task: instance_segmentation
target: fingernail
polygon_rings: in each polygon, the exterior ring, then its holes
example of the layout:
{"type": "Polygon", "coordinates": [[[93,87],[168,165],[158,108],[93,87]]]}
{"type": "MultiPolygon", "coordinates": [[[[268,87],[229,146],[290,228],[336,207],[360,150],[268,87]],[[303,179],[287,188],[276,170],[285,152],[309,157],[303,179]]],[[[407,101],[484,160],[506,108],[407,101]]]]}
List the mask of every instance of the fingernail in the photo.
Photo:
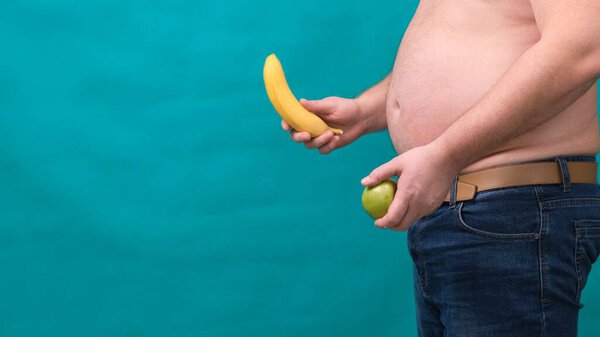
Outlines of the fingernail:
{"type": "Polygon", "coordinates": [[[361,180],[361,184],[368,184],[371,180],[371,178],[370,177],[366,177],[361,180]]]}

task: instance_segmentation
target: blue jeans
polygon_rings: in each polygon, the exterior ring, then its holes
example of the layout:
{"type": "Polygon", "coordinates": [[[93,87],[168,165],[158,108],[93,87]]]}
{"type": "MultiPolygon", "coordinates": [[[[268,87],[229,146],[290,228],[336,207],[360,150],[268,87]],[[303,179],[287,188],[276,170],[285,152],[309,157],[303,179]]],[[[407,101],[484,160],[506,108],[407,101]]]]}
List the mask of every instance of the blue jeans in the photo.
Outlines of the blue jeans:
{"type": "MultiPolygon", "coordinates": [[[[592,265],[600,253],[600,186],[596,184],[569,184],[568,169],[563,171],[563,184],[511,187],[479,192],[474,199],[453,204],[444,202],[434,213],[415,222],[408,230],[408,248],[413,261],[415,295],[419,336],[424,337],[518,337],[547,336],[575,337],[577,333],[578,310],[583,307],[579,300],[592,265]]],[[[595,161],[595,156],[582,155],[578,156],[561,156],[547,159],[565,163],[564,160],[595,161]]]]}

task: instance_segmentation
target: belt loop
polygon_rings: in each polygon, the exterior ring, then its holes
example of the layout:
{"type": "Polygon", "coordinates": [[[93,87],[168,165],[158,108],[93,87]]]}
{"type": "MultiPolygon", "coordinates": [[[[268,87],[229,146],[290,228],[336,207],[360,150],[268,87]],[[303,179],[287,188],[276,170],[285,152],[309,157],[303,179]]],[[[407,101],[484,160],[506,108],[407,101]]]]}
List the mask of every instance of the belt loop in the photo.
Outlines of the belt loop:
{"type": "Polygon", "coordinates": [[[454,209],[456,206],[457,196],[458,176],[457,174],[454,178],[451,188],[450,192],[449,205],[451,209],[454,209]]]}
{"type": "Polygon", "coordinates": [[[562,179],[563,188],[563,192],[569,192],[571,184],[570,179],[570,174],[566,159],[565,161],[565,158],[557,156],[554,160],[558,162],[560,168],[562,179]]]}

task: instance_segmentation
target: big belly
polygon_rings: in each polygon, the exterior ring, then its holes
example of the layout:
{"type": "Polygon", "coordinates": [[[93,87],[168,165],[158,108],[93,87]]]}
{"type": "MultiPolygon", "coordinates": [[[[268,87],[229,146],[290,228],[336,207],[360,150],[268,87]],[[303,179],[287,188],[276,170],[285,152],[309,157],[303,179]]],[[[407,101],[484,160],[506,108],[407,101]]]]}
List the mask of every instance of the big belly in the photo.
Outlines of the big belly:
{"type": "Polygon", "coordinates": [[[525,51],[539,39],[539,33],[533,21],[529,24],[508,26],[501,29],[485,29],[485,32],[450,27],[431,22],[433,16],[417,12],[406,32],[397,55],[389,88],[387,104],[387,121],[390,134],[397,151],[402,152],[416,146],[427,144],[436,138],[480,99],[491,88],[525,51]]]}

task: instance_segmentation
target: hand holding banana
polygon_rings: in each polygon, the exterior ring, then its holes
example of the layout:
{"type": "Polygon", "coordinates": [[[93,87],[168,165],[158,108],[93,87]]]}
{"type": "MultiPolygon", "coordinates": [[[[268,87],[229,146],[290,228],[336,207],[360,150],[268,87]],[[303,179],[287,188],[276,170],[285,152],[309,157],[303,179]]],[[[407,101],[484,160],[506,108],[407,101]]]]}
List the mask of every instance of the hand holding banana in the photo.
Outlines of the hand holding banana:
{"type": "MultiPolygon", "coordinates": [[[[322,154],[328,154],[333,150],[349,144],[367,132],[364,114],[357,100],[337,97],[329,97],[319,100],[296,100],[287,83],[281,64],[275,55],[271,54],[266,59],[263,72],[265,87],[269,98],[274,108],[282,118],[281,125],[284,130],[289,131],[293,140],[297,142],[303,142],[307,148],[312,149],[318,148],[322,154]],[[334,125],[340,128],[333,128],[328,125],[334,125]]],[[[384,229],[391,222],[399,222],[403,217],[398,215],[398,199],[395,195],[397,182],[391,179],[380,184],[379,183],[391,176],[380,176],[379,172],[389,163],[374,171],[371,175],[372,180],[364,179],[363,184],[367,186],[362,196],[363,207],[372,218],[377,219],[376,224],[384,229]]],[[[395,225],[400,228],[406,227],[395,225]]]]}
{"type": "Polygon", "coordinates": [[[365,126],[363,114],[356,100],[337,97],[329,97],[319,100],[297,100],[289,88],[280,62],[275,55],[271,54],[266,59],[263,73],[266,90],[271,103],[282,118],[281,126],[284,130],[289,131],[293,141],[304,143],[308,149],[317,149],[323,154],[327,154],[336,149],[349,144],[365,133],[365,126]],[[333,125],[339,128],[328,126],[333,125]]]}

